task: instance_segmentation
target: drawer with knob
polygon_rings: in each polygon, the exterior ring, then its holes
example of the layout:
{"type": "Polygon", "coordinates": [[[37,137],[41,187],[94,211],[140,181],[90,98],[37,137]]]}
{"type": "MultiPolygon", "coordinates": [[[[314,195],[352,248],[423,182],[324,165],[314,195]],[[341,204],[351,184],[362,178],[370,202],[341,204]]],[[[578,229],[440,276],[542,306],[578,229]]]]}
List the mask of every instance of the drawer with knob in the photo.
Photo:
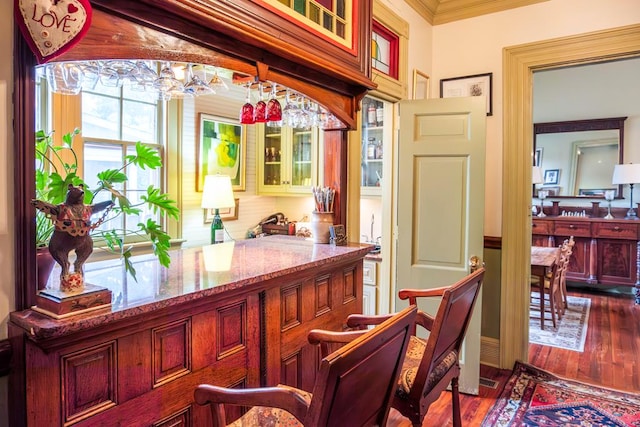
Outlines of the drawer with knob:
{"type": "Polygon", "coordinates": [[[554,233],[556,235],[564,236],[585,237],[591,237],[591,223],[586,221],[570,221],[556,220],[554,228],[555,228],[554,233]]]}
{"type": "Polygon", "coordinates": [[[553,234],[553,221],[547,220],[533,219],[532,224],[532,234],[547,235],[553,234]]]}
{"type": "Polygon", "coordinates": [[[593,223],[594,231],[594,237],[599,238],[627,239],[636,240],[638,239],[638,224],[635,222],[619,222],[613,223],[605,222],[593,223]]]}

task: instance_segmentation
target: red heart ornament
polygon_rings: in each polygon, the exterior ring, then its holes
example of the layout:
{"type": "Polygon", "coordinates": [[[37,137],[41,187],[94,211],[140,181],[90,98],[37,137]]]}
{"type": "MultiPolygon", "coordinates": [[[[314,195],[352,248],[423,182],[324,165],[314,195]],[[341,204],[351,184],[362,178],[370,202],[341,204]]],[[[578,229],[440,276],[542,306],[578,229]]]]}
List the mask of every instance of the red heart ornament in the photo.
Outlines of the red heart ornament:
{"type": "Polygon", "coordinates": [[[89,0],[14,0],[15,19],[26,41],[37,58],[38,63],[45,63],[63,54],[80,41],[89,29],[91,23],[92,9],[89,0]]]}

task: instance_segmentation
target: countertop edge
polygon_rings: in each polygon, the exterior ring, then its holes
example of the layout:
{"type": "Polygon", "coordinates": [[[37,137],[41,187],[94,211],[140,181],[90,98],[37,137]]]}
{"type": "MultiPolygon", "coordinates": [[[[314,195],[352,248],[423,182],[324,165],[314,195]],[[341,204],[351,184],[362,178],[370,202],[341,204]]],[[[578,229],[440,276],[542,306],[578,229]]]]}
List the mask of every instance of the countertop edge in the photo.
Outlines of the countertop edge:
{"type": "Polygon", "coordinates": [[[62,319],[55,319],[30,309],[10,313],[10,322],[24,330],[27,336],[34,341],[44,341],[70,335],[99,326],[114,325],[136,317],[141,316],[204,299],[212,296],[240,290],[251,291],[251,287],[259,285],[269,280],[303,271],[321,267],[328,264],[346,262],[352,260],[363,259],[371,249],[371,246],[354,245],[349,252],[301,264],[288,266],[277,271],[264,274],[259,274],[246,279],[206,289],[199,290],[117,311],[98,310],[62,319]]]}

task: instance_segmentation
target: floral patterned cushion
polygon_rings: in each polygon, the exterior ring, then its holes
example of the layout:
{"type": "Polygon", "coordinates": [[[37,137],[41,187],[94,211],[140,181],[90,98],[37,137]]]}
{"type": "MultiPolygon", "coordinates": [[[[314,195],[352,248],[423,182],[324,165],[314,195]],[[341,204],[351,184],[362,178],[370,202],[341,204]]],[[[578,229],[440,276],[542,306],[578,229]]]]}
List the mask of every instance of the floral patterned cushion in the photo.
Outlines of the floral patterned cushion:
{"type": "MultiPolygon", "coordinates": [[[[398,383],[397,396],[403,398],[407,398],[415,379],[416,374],[420,365],[426,346],[426,342],[419,338],[412,336],[408,345],[407,352],[398,383]]],[[[431,389],[449,370],[458,360],[458,356],[455,351],[451,351],[433,370],[427,379],[426,386],[427,390],[431,389]]]]}
{"type": "MultiPolygon", "coordinates": [[[[281,427],[302,426],[302,423],[296,419],[293,415],[283,409],[257,406],[250,409],[250,410],[237,420],[229,425],[235,427],[281,427]]],[[[312,395],[310,393],[300,390],[307,403],[310,403],[312,395]]]]}

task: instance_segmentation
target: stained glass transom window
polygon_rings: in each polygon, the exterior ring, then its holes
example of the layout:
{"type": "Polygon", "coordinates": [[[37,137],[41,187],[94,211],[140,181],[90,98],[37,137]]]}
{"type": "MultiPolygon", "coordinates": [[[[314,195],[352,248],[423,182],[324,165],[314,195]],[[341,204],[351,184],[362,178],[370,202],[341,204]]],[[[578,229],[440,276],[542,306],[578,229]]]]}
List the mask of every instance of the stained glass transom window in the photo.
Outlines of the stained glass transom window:
{"type": "Polygon", "coordinates": [[[263,0],[264,3],[294,19],[303,23],[321,34],[338,43],[349,48],[353,48],[352,43],[353,24],[352,23],[352,6],[353,0],[263,0]]]}

